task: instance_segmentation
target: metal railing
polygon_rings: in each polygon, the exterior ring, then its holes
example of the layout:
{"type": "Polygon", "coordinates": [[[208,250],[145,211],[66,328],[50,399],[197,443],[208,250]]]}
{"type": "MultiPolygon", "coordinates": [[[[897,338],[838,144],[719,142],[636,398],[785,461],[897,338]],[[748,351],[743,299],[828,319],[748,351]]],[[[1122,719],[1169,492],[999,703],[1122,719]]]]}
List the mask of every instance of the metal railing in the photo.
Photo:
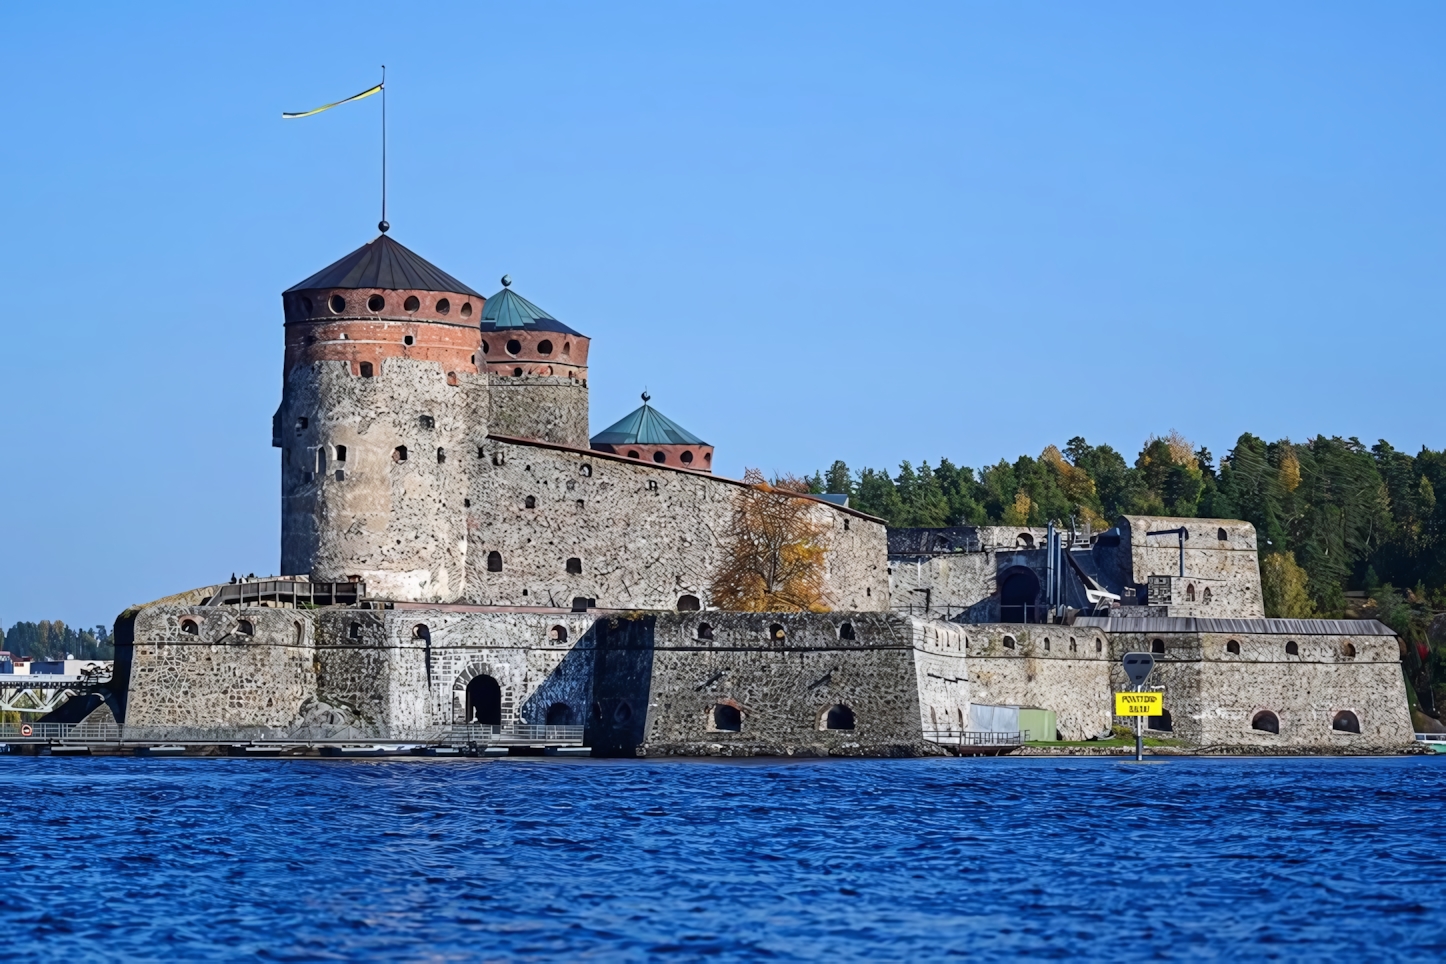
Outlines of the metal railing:
{"type": "Polygon", "coordinates": [[[1446,743],[1446,734],[1438,733],[1415,733],[1414,736],[1415,741],[1437,743],[1446,743]]]}
{"type": "Polygon", "coordinates": [[[926,730],[922,733],[925,739],[943,745],[1016,747],[1022,744],[1024,735],[1018,732],[965,731],[959,730],[926,730]]]}
{"type": "Polygon", "coordinates": [[[503,745],[582,746],[584,726],[554,726],[526,724],[441,726],[415,729],[392,729],[351,725],[293,727],[289,728],[255,727],[204,728],[171,726],[119,726],[113,723],[10,723],[0,724],[0,743],[78,743],[152,745],[179,744],[232,745],[244,744],[267,745],[363,744],[496,746],[503,745]]]}

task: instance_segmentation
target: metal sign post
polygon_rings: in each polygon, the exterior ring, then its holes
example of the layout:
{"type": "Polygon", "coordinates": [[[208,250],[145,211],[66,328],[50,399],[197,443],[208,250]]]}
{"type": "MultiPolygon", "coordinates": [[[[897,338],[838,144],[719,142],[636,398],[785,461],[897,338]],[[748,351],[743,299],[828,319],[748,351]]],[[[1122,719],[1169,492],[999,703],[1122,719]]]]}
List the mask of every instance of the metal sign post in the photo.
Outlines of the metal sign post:
{"type": "MultiPolygon", "coordinates": [[[[1154,662],[1152,655],[1145,653],[1126,653],[1122,659],[1122,665],[1127,676],[1134,686],[1137,693],[1141,690],[1143,684],[1153,670],[1154,662]]],[[[1143,715],[1134,712],[1136,722],[1136,761],[1141,762],[1143,758],[1143,715]]]]}

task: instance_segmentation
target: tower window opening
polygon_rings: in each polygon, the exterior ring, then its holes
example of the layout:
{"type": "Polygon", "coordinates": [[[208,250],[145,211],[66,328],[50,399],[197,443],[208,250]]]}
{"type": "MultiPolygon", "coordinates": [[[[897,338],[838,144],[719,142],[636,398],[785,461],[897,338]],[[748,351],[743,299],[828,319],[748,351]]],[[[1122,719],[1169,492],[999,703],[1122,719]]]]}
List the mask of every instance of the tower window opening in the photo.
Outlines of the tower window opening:
{"type": "Polygon", "coordinates": [[[477,450],[477,458],[481,459],[485,458],[485,451],[483,446],[478,446],[476,452],[477,450]]]}
{"type": "Polygon", "coordinates": [[[310,298],[306,296],[301,296],[300,300],[304,313],[311,314],[313,310],[313,304],[310,298]]]}
{"type": "Polygon", "coordinates": [[[1239,655],[1241,651],[1240,643],[1236,640],[1229,640],[1226,645],[1226,652],[1233,655],[1239,655]]]}
{"type": "Polygon", "coordinates": [[[843,704],[835,704],[826,710],[821,721],[820,729],[829,730],[853,730],[856,725],[856,715],[851,708],[843,704]]]}
{"type": "Polygon", "coordinates": [[[649,491],[658,491],[659,487],[657,480],[651,478],[648,482],[647,487],[649,491]]]}
{"type": "Polygon", "coordinates": [[[242,619],[238,621],[236,633],[249,636],[254,635],[254,625],[250,620],[242,619]]]}
{"type": "Polygon", "coordinates": [[[1016,648],[1016,639],[1011,635],[1005,635],[1002,640],[1003,648],[1012,649],[1016,648]]]}
{"type": "Polygon", "coordinates": [[[542,355],[550,355],[553,350],[553,343],[549,340],[545,339],[538,343],[537,348],[538,353],[542,355]]]}
{"type": "Polygon", "coordinates": [[[721,703],[715,705],[712,710],[713,729],[720,731],[735,732],[740,732],[742,727],[742,719],[741,712],[737,707],[721,703]]]}
{"type": "Polygon", "coordinates": [[[536,500],[535,496],[529,495],[524,498],[524,508],[529,509],[534,509],[536,506],[536,500]]]}
{"type": "Polygon", "coordinates": [[[1209,605],[1212,600],[1212,590],[1207,587],[1202,591],[1202,605],[1209,605]]]}
{"type": "Polygon", "coordinates": [[[335,481],[339,482],[344,481],[345,477],[345,470],[341,469],[336,469],[334,475],[335,481]]]}
{"type": "Polygon", "coordinates": [[[407,346],[411,346],[415,343],[415,339],[413,335],[408,334],[403,337],[403,343],[407,346]]]}
{"type": "Polygon", "coordinates": [[[429,415],[420,415],[418,419],[419,427],[425,430],[432,430],[435,426],[435,420],[433,416],[429,415]]]}
{"type": "Polygon", "coordinates": [[[345,462],[347,459],[347,447],[344,445],[337,445],[335,448],[335,461],[340,462],[345,462]]]}
{"type": "Polygon", "coordinates": [[[654,463],[664,463],[667,461],[667,457],[665,453],[661,451],[655,451],[652,456],[654,463]]]}
{"type": "Polygon", "coordinates": [[[786,633],[784,627],[780,624],[775,623],[770,625],[769,630],[769,639],[776,641],[783,641],[786,637],[786,633]]]}
{"type": "Polygon", "coordinates": [[[481,342],[481,350],[484,355],[489,353],[490,347],[488,343],[485,340],[481,342]]]}
{"type": "Polygon", "coordinates": [[[592,474],[592,467],[588,464],[582,464],[579,469],[579,475],[586,477],[590,477],[592,474]]]}
{"type": "Polygon", "coordinates": [[[1332,729],[1337,732],[1360,733],[1361,729],[1358,717],[1352,711],[1342,710],[1334,715],[1332,722],[1332,729]]]}
{"type": "Polygon", "coordinates": [[[359,372],[361,377],[365,378],[369,378],[373,377],[374,368],[372,362],[364,361],[359,364],[359,372]]]}
{"type": "Polygon", "coordinates": [[[691,594],[683,594],[678,598],[676,606],[678,612],[695,612],[700,610],[701,606],[699,598],[691,594]]]}
{"type": "Polygon", "coordinates": [[[199,635],[199,630],[198,624],[193,620],[189,619],[183,619],[180,623],[180,628],[183,633],[191,635],[199,635]]]}
{"type": "Polygon", "coordinates": [[[580,575],[582,572],[582,562],[580,557],[571,557],[566,560],[565,567],[565,573],[572,575],[580,575]]]}
{"type": "Polygon", "coordinates": [[[1073,653],[1077,651],[1077,645],[1076,641],[1074,637],[1069,637],[1069,651],[1073,653]]]}
{"type": "Polygon", "coordinates": [[[1096,652],[1098,653],[1102,652],[1103,646],[1101,639],[1097,638],[1095,642],[1096,644],[1096,652]]]}
{"type": "Polygon", "coordinates": [[[373,294],[368,298],[367,305],[368,309],[373,312],[381,312],[385,306],[385,299],[380,294],[373,294]]]}
{"type": "Polygon", "coordinates": [[[296,418],[296,430],[298,434],[300,433],[309,427],[309,418],[304,416],[296,418]]]}
{"type": "Polygon", "coordinates": [[[442,447],[438,447],[436,452],[437,464],[444,464],[446,459],[445,453],[445,449],[442,447]]]}
{"type": "Polygon", "coordinates": [[[561,353],[565,356],[570,356],[570,342],[565,342],[561,353]]]}
{"type": "Polygon", "coordinates": [[[1342,648],[1342,654],[1345,659],[1354,659],[1356,655],[1356,649],[1352,643],[1346,642],[1342,648]]]}
{"type": "Polygon", "coordinates": [[[460,310],[460,314],[465,318],[469,318],[473,312],[473,308],[470,302],[464,302],[460,310]]]}
{"type": "Polygon", "coordinates": [[[503,572],[503,562],[500,552],[494,550],[488,553],[487,562],[487,571],[492,572],[503,572]]]}
{"type": "Polygon", "coordinates": [[[1043,641],[1043,652],[1050,652],[1051,648],[1051,644],[1050,639],[1046,637],[1043,641]]]}
{"type": "Polygon", "coordinates": [[[710,624],[706,622],[701,622],[697,629],[697,637],[699,640],[712,641],[714,638],[714,631],[710,624]]]}
{"type": "Polygon", "coordinates": [[[1151,642],[1151,652],[1155,654],[1161,654],[1165,653],[1165,642],[1161,639],[1156,639],[1151,642]]]}
{"type": "Polygon", "coordinates": [[[1294,641],[1288,641],[1285,647],[1285,651],[1287,655],[1299,655],[1299,649],[1298,644],[1294,641]]]}
{"type": "Polygon", "coordinates": [[[704,461],[710,463],[711,463],[711,453],[704,453],[704,461]]]}
{"type": "Polygon", "coordinates": [[[449,299],[443,298],[437,301],[436,306],[437,312],[444,315],[450,313],[450,303],[449,299]]]}
{"type": "Polygon", "coordinates": [[[328,299],[328,308],[335,314],[341,314],[345,311],[346,305],[345,299],[341,295],[335,294],[328,299]]]}
{"type": "Polygon", "coordinates": [[[1251,729],[1278,735],[1280,731],[1280,726],[1278,717],[1274,712],[1263,710],[1254,715],[1251,722],[1251,729]]]}
{"type": "Polygon", "coordinates": [[[850,520],[847,518],[843,518],[843,527],[845,532],[849,531],[850,527],[850,520]]]}
{"type": "Polygon", "coordinates": [[[855,640],[855,631],[851,623],[846,621],[839,626],[839,635],[840,640],[855,640]]]}
{"type": "Polygon", "coordinates": [[[354,639],[359,639],[362,635],[360,622],[352,622],[349,626],[349,638],[354,639]]]}
{"type": "Polygon", "coordinates": [[[412,638],[428,641],[430,641],[430,634],[429,627],[424,624],[418,624],[413,627],[412,638]]]}
{"type": "Polygon", "coordinates": [[[516,355],[520,352],[522,347],[520,341],[516,339],[509,339],[506,343],[505,347],[508,354],[516,355]]]}
{"type": "Polygon", "coordinates": [[[446,381],[449,386],[454,387],[458,386],[459,382],[458,375],[454,372],[448,372],[446,381]]]}
{"type": "Polygon", "coordinates": [[[1196,592],[1193,584],[1188,584],[1186,588],[1186,596],[1187,602],[1194,602],[1196,598],[1196,592]]]}
{"type": "Polygon", "coordinates": [[[627,454],[629,458],[637,459],[640,458],[640,453],[636,450],[629,450],[627,454]]]}
{"type": "Polygon", "coordinates": [[[515,367],[513,370],[514,377],[521,377],[523,374],[523,369],[520,367],[515,367]]]}
{"type": "Polygon", "coordinates": [[[410,313],[415,312],[420,308],[420,301],[414,294],[406,298],[404,302],[404,310],[410,313]]]}
{"type": "Polygon", "coordinates": [[[685,464],[691,464],[694,458],[693,453],[690,451],[686,450],[680,454],[680,460],[685,464]]]}
{"type": "Polygon", "coordinates": [[[1217,530],[1217,540],[1224,542],[1229,540],[1229,536],[1227,530],[1222,527],[1217,530]]]}
{"type": "Polygon", "coordinates": [[[403,445],[395,447],[392,458],[394,462],[398,463],[407,461],[408,456],[407,447],[403,445]]]}
{"type": "Polygon", "coordinates": [[[562,625],[553,625],[549,631],[549,640],[556,642],[566,642],[568,639],[568,631],[566,627],[562,625]]]}

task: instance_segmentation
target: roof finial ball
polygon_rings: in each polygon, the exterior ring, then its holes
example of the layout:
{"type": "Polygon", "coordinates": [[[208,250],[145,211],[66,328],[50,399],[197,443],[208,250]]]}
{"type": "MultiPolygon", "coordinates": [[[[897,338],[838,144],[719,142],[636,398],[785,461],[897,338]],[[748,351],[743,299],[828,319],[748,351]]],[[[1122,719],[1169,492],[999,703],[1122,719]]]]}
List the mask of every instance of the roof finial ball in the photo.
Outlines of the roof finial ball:
{"type": "Polygon", "coordinates": [[[510,287],[511,279],[509,274],[504,274],[501,279],[501,283],[505,288],[510,287]]]}
{"type": "Polygon", "coordinates": [[[651,395],[645,390],[641,395],[641,399],[645,404],[650,401],[651,395]]]}
{"type": "Polygon", "coordinates": [[[388,231],[390,226],[388,222],[383,220],[378,223],[378,228],[380,232],[385,233],[388,231]]]}

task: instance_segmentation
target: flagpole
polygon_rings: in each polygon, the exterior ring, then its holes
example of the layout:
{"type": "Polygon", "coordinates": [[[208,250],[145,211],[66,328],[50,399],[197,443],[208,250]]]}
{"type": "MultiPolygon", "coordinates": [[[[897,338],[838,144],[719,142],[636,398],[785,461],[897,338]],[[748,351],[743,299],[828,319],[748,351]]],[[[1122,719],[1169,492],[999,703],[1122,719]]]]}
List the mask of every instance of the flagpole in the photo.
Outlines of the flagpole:
{"type": "Polygon", "coordinates": [[[388,231],[389,225],[386,219],[386,105],[385,78],[385,65],[382,65],[382,75],[381,94],[383,99],[382,104],[382,167],[381,218],[378,227],[383,234],[388,231]]]}

